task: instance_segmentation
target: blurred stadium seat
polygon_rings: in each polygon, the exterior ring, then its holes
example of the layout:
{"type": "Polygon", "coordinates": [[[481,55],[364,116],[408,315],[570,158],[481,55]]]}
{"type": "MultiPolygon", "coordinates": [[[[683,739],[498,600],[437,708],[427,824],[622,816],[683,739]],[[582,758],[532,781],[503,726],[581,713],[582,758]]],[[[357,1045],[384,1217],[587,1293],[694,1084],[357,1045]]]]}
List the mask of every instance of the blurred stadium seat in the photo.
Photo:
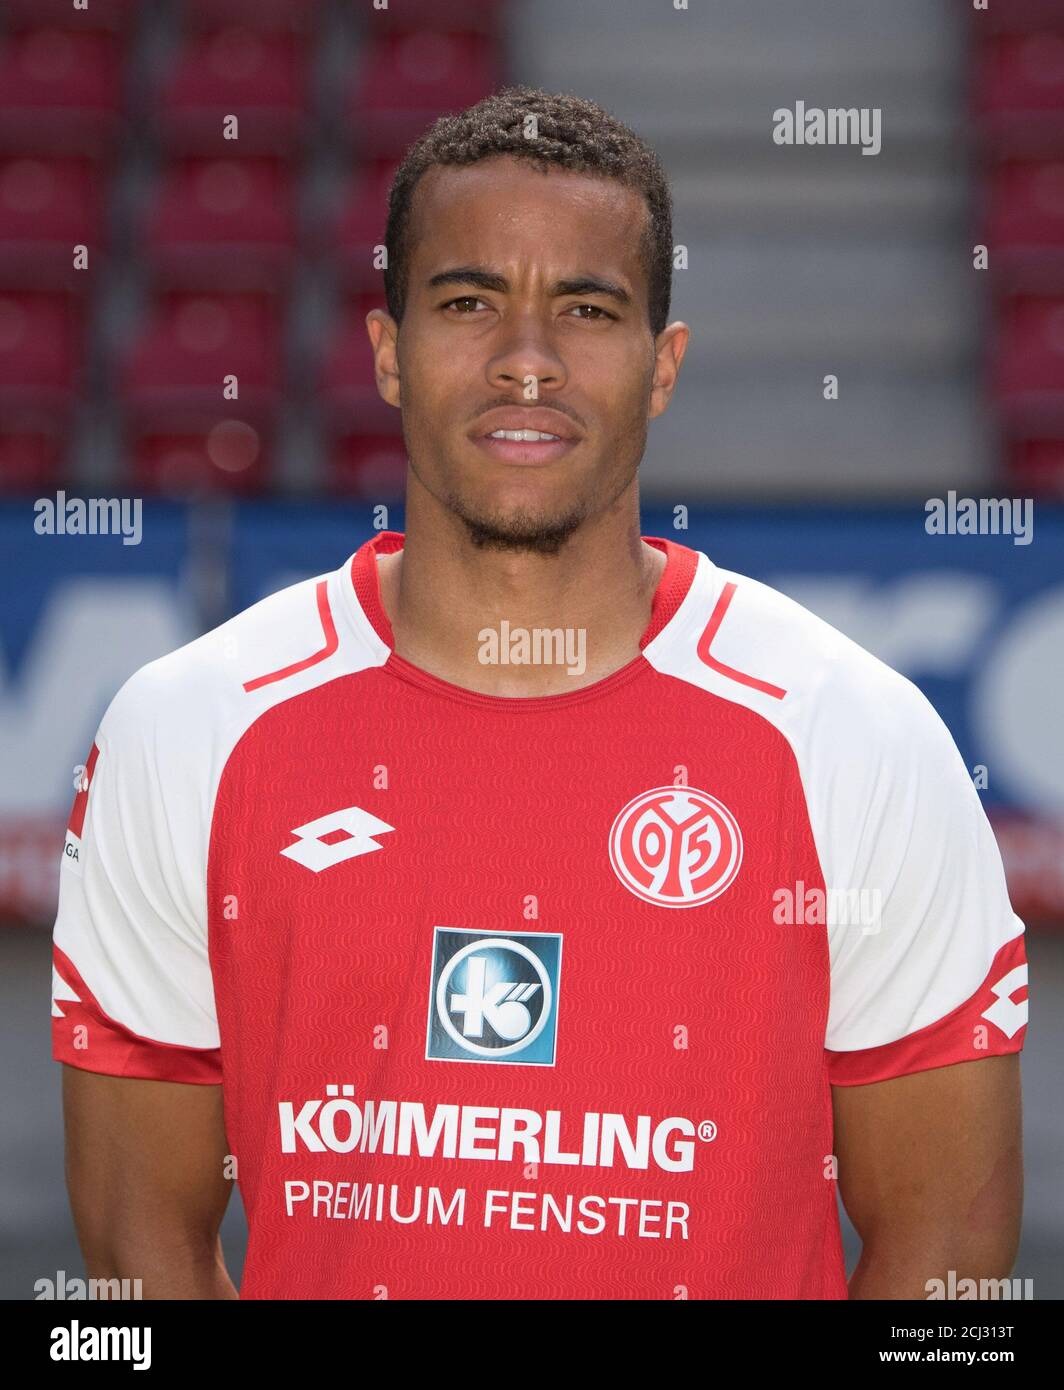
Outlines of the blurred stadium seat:
{"type": "Polygon", "coordinates": [[[381,32],[401,31],[406,32],[426,31],[498,33],[504,18],[505,6],[503,0],[433,0],[403,0],[403,3],[379,10],[373,15],[374,27],[381,32]]]}
{"type": "Polygon", "coordinates": [[[224,119],[234,115],[239,118],[239,149],[247,155],[290,151],[306,137],[309,70],[303,40],[289,34],[263,33],[250,29],[227,29],[205,34],[190,34],[162,82],[158,114],[160,137],[170,152],[192,154],[233,154],[234,142],[223,134],[224,119]]]}
{"type": "Polygon", "coordinates": [[[224,380],[231,375],[237,377],[240,409],[252,412],[276,408],[282,384],[282,334],[277,306],[268,295],[170,295],[161,296],[153,305],[129,349],[119,374],[120,397],[128,412],[139,419],[174,408],[210,408],[221,405],[224,380]]]}
{"type": "Polygon", "coordinates": [[[66,411],[36,410],[24,404],[13,407],[5,407],[0,397],[0,493],[16,494],[58,487],[62,479],[63,458],[69,427],[66,411]]]}
{"type": "Polygon", "coordinates": [[[0,401],[50,410],[61,410],[71,406],[76,393],[83,389],[85,306],[75,297],[65,293],[44,293],[33,291],[0,291],[0,401]]]}
{"type": "Polygon", "coordinates": [[[391,495],[402,485],[406,467],[406,454],[401,438],[385,435],[374,437],[361,433],[357,434],[337,434],[330,442],[325,486],[328,492],[370,498],[391,495]]]}
{"type": "Polygon", "coordinates": [[[168,286],[227,289],[244,288],[280,289],[290,276],[297,250],[297,229],[295,176],[288,166],[259,158],[180,161],[166,170],[148,214],[142,244],[156,282],[168,286]]]}
{"type": "Polygon", "coordinates": [[[135,492],[158,493],[172,497],[200,497],[211,493],[243,494],[260,491],[269,486],[274,423],[272,417],[259,415],[255,426],[242,416],[227,416],[206,410],[177,410],[170,410],[168,426],[131,429],[128,435],[130,473],[126,485],[135,492]]]}
{"type": "Polygon", "coordinates": [[[42,20],[52,23],[62,20],[62,26],[76,32],[111,31],[120,33],[131,29],[136,18],[138,9],[144,9],[141,0],[93,0],[77,10],[71,5],[58,6],[53,0],[50,4],[37,0],[5,0],[2,16],[11,31],[41,27],[42,20]]]}
{"type": "Polygon", "coordinates": [[[205,29],[220,29],[233,26],[264,31],[278,30],[311,31],[320,22],[323,0],[186,0],[184,15],[187,26],[205,29]]]}
{"type": "Polygon", "coordinates": [[[331,214],[322,221],[315,248],[320,254],[329,256],[334,270],[347,289],[371,289],[380,294],[381,272],[376,265],[375,248],[382,245],[387,215],[388,195],[396,167],[395,161],[385,161],[357,167],[344,186],[339,189],[331,214]]]}
{"type": "Polygon", "coordinates": [[[352,135],[358,149],[368,157],[391,157],[401,153],[441,112],[461,110],[486,95],[498,85],[502,74],[497,51],[490,37],[482,34],[423,31],[383,36],[368,49],[360,72],[350,86],[348,109],[352,135]]]}
{"type": "Polygon", "coordinates": [[[283,375],[283,339],[279,306],[271,295],[169,295],[156,299],[118,367],[117,379],[129,459],[125,485],[180,496],[184,488],[196,495],[205,488],[244,491],[266,485],[270,477],[270,444],[280,400],[283,375]],[[222,388],[235,377],[238,396],[226,399],[222,388]]]}
{"type": "Polygon", "coordinates": [[[123,102],[122,51],[118,38],[106,34],[69,32],[57,29],[35,29],[10,34],[0,44],[0,148],[24,155],[44,152],[99,155],[109,152],[119,133],[123,102]]]}
{"type": "Polygon", "coordinates": [[[988,206],[983,241],[994,250],[995,269],[1006,288],[1048,292],[1064,292],[1064,161],[1009,161],[989,173],[987,193],[988,206]]]}
{"type": "Polygon", "coordinates": [[[1020,296],[1007,301],[1002,317],[995,368],[994,387],[1008,421],[1013,428],[1022,427],[1030,434],[1045,431],[1064,436],[1064,298],[1020,296]]]}
{"type": "Polygon", "coordinates": [[[974,74],[976,111],[988,139],[996,153],[1040,155],[1056,152],[1064,138],[1064,34],[1038,32],[988,36],[976,45],[977,58],[974,74]]]}
{"type": "Polygon", "coordinates": [[[47,288],[72,286],[72,256],[75,245],[86,245],[91,269],[98,270],[97,256],[105,247],[106,222],[102,179],[91,161],[84,159],[0,158],[0,286],[47,288]]]}

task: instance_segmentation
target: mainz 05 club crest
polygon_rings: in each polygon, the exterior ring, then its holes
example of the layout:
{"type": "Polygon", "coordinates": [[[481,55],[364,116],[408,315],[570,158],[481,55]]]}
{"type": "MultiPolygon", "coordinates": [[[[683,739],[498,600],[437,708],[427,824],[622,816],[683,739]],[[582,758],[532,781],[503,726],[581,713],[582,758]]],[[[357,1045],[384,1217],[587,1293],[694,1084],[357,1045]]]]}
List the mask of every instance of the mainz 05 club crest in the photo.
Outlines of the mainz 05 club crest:
{"type": "Polygon", "coordinates": [[[724,893],[739,873],[743,851],[742,835],[735,817],[719,800],[703,791],[688,787],[666,786],[644,792],[628,803],[617,816],[610,831],[609,848],[611,865],[621,882],[635,895],[655,905],[682,908],[703,905],[724,893]]]}

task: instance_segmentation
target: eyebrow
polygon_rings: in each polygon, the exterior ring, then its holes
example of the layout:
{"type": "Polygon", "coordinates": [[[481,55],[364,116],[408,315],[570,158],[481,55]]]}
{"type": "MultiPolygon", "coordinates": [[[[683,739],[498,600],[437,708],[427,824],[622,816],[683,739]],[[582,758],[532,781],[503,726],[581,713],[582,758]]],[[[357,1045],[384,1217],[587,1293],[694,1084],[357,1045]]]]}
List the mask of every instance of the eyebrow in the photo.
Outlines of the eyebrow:
{"type": "MultiPolygon", "coordinates": [[[[574,278],[559,280],[553,283],[548,290],[550,297],[593,294],[609,298],[624,306],[630,306],[632,301],[629,292],[620,284],[596,276],[582,275],[574,278]]],[[[470,285],[486,290],[502,294],[510,292],[510,284],[504,276],[473,266],[465,266],[443,271],[431,277],[427,282],[428,288],[433,289],[447,285],[470,285]]]]}

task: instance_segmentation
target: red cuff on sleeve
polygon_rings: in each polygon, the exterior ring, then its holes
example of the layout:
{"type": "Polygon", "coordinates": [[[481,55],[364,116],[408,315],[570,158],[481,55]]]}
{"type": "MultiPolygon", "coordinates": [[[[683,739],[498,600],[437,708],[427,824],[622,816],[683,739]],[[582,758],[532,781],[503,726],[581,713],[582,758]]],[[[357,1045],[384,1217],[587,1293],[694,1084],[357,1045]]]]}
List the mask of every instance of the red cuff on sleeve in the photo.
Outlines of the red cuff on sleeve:
{"type": "Polygon", "coordinates": [[[882,1046],[854,1051],[825,1051],[831,1085],[855,1085],[871,1083],[919,1071],[1020,1051],[1024,1045],[1028,1012],[1027,971],[1023,932],[1000,948],[982,985],[970,998],[945,1017],[916,1032],[882,1046]]]}
{"type": "Polygon", "coordinates": [[[107,1016],[71,961],[58,947],[53,947],[53,964],[62,986],[57,983],[52,1009],[52,1055],[55,1060],[88,1071],[115,1076],[199,1084],[222,1084],[221,1048],[205,1049],[190,1048],[141,1037],[107,1016]]]}

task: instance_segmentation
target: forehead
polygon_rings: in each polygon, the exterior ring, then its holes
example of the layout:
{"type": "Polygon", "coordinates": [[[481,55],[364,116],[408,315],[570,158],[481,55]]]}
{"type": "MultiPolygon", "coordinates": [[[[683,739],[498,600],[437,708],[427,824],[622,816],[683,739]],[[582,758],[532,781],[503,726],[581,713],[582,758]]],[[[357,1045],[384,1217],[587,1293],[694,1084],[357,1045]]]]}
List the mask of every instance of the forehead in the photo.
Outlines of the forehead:
{"type": "Polygon", "coordinates": [[[514,262],[566,270],[578,260],[584,270],[611,268],[636,284],[642,282],[641,241],[650,217],[643,194],[611,178],[569,171],[551,166],[544,169],[527,160],[496,156],[469,166],[433,166],[420,180],[414,192],[412,216],[412,264],[419,276],[432,274],[446,262],[454,264],[501,265],[514,262]]]}

